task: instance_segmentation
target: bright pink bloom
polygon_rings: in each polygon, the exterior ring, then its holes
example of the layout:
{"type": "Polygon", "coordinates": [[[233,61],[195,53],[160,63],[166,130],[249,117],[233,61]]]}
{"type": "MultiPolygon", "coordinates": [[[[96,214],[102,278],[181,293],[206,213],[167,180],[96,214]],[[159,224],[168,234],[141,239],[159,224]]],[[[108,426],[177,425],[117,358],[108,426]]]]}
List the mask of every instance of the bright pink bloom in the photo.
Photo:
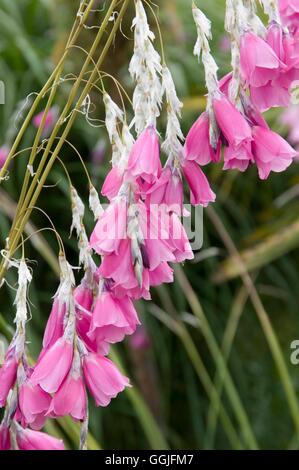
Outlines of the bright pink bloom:
{"type": "Polygon", "coordinates": [[[104,357],[91,353],[83,358],[83,368],[85,381],[89,389],[95,400],[97,406],[107,406],[110,402],[112,398],[114,398],[129,385],[129,379],[121,374],[120,372],[112,361],[104,357]]]}
{"type": "Polygon", "coordinates": [[[129,175],[135,177],[135,178],[140,177],[147,183],[153,183],[160,175],[162,168],[161,166],[159,140],[157,132],[153,126],[150,126],[142,132],[133,146],[129,157],[128,166],[128,171],[129,175]]]}
{"type": "Polygon", "coordinates": [[[292,162],[293,158],[296,157],[297,153],[283,138],[271,130],[256,126],[253,129],[254,140],[252,145],[254,158],[258,169],[259,175],[261,179],[267,179],[271,171],[278,172],[284,171],[292,162]]]}
{"type": "Polygon", "coordinates": [[[0,370],[0,407],[5,406],[6,400],[10,390],[14,386],[16,379],[18,364],[17,359],[15,355],[15,348],[13,347],[9,349],[6,355],[4,363],[0,370]]]}
{"type": "Polygon", "coordinates": [[[223,135],[229,146],[236,148],[240,145],[252,141],[251,129],[248,123],[242,114],[238,110],[229,100],[223,95],[219,98],[215,98],[213,101],[213,107],[217,123],[223,135]]]}
{"type": "Polygon", "coordinates": [[[63,337],[56,341],[43,355],[36,365],[31,377],[31,381],[33,385],[40,385],[43,390],[49,393],[54,393],[58,390],[68,373],[72,364],[73,354],[73,345],[63,337]]]}
{"type": "Polygon", "coordinates": [[[20,414],[21,421],[23,426],[29,425],[34,429],[40,429],[43,427],[45,419],[45,415],[49,407],[51,400],[51,396],[44,391],[39,385],[33,386],[29,378],[20,388],[19,391],[19,402],[18,402],[20,414]]]}
{"type": "Polygon", "coordinates": [[[105,341],[110,343],[114,343],[122,341],[126,335],[131,335],[135,331],[138,324],[140,324],[137,313],[131,300],[127,297],[117,298],[109,291],[104,291],[99,295],[94,308],[91,325],[90,334],[91,337],[96,337],[98,341],[105,341]]]}
{"type": "Polygon", "coordinates": [[[77,374],[71,371],[59,389],[55,394],[52,400],[51,405],[48,411],[48,415],[55,417],[70,415],[74,420],[84,420],[86,416],[87,406],[87,398],[85,389],[82,378],[77,374]]]}
{"type": "Polygon", "coordinates": [[[270,81],[277,76],[280,70],[284,66],[271,47],[267,43],[267,42],[253,33],[247,32],[241,37],[240,54],[241,73],[246,84],[254,87],[258,87],[266,85],[270,81]]]}
{"type": "Polygon", "coordinates": [[[101,194],[111,200],[115,197],[116,197],[119,191],[123,181],[123,175],[117,167],[115,167],[110,170],[105,179],[101,192],[101,194]]]}
{"type": "Polygon", "coordinates": [[[10,450],[11,448],[10,431],[8,427],[3,424],[1,424],[0,427],[0,451],[10,450]]]}
{"type": "Polygon", "coordinates": [[[280,14],[283,21],[284,25],[288,27],[293,31],[297,29],[299,25],[299,0],[279,0],[279,4],[280,14]]]}
{"type": "Polygon", "coordinates": [[[24,429],[17,425],[17,443],[20,450],[54,450],[64,450],[64,446],[63,441],[53,437],[45,433],[32,430],[28,428],[24,429]]]}
{"type": "Polygon", "coordinates": [[[210,143],[210,123],[208,115],[206,112],[203,112],[195,122],[191,128],[186,138],[185,147],[185,155],[188,160],[194,160],[200,165],[205,165],[211,162],[218,162],[220,158],[220,152],[221,144],[219,139],[216,151],[213,149],[210,143]]]}
{"type": "Polygon", "coordinates": [[[63,334],[64,328],[65,304],[60,305],[58,299],[56,298],[53,303],[51,311],[46,327],[44,334],[43,341],[43,348],[47,349],[53,345],[63,334]]]}
{"type": "Polygon", "coordinates": [[[183,172],[188,184],[190,191],[190,200],[192,205],[201,205],[205,207],[211,202],[215,202],[216,196],[211,189],[208,181],[202,170],[200,168],[194,161],[188,161],[186,160],[182,167],[183,172]]]}
{"type": "Polygon", "coordinates": [[[98,254],[106,254],[119,251],[121,242],[126,238],[127,226],[127,204],[124,198],[122,198],[113,202],[109,206],[104,212],[98,221],[90,237],[90,245],[98,254]]]}

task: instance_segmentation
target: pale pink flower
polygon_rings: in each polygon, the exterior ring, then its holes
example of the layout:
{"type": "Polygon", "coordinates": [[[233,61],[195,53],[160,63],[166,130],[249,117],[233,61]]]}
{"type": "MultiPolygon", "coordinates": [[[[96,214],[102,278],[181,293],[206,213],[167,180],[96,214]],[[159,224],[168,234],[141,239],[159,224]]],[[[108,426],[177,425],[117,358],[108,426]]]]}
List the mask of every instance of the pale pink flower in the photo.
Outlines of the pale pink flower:
{"type": "Polygon", "coordinates": [[[4,424],[1,424],[0,427],[0,451],[10,450],[11,448],[10,431],[8,427],[4,424]]]}
{"type": "Polygon", "coordinates": [[[91,321],[92,317],[92,308],[94,299],[92,290],[82,283],[75,289],[74,296],[76,304],[76,331],[78,335],[85,345],[88,350],[104,355],[108,354],[109,350],[109,344],[103,341],[101,342],[95,339],[91,339],[88,334],[90,330],[91,321]]]}
{"type": "Polygon", "coordinates": [[[98,221],[90,237],[90,245],[97,253],[101,254],[118,253],[122,242],[126,238],[127,226],[127,204],[124,198],[120,198],[109,205],[98,221]]]}
{"type": "Polygon", "coordinates": [[[90,392],[94,398],[97,406],[106,406],[110,403],[111,399],[116,397],[121,392],[129,385],[129,379],[121,374],[119,370],[111,360],[92,353],[84,356],[83,363],[84,378],[90,392]]]}
{"type": "Polygon", "coordinates": [[[189,131],[186,138],[185,147],[185,155],[188,160],[194,160],[200,165],[205,165],[211,162],[218,162],[220,158],[220,153],[221,143],[219,138],[216,150],[213,149],[210,143],[210,123],[208,115],[206,112],[203,112],[195,122],[189,131]]]}
{"type": "Polygon", "coordinates": [[[284,25],[288,27],[293,31],[297,29],[299,25],[299,0],[279,0],[279,8],[281,17],[283,21],[284,25]]]}
{"type": "Polygon", "coordinates": [[[23,426],[30,425],[31,428],[36,429],[40,429],[43,427],[45,420],[45,415],[49,407],[51,400],[51,396],[47,393],[38,385],[33,386],[29,378],[23,383],[19,389],[18,399],[18,403],[20,414],[20,419],[23,426]]]}
{"type": "Polygon", "coordinates": [[[173,269],[169,266],[167,262],[162,262],[157,268],[151,271],[149,271],[149,282],[150,286],[155,287],[153,286],[158,286],[165,283],[173,283],[174,279],[174,274],[173,269]]]}
{"type": "Polygon", "coordinates": [[[215,201],[216,197],[215,193],[211,189],[208,181],[205,175],[201,169],[194,161],[190,161],[186,160],[181,168],[183,172],[187,182],[190,189],[190,200],[192,205],[201,205],[205,207],[211,202],[215,201]]]}
{"type": "Polygon", "coordinates": [[[38,362],[31,376],[31,381],[33,385],[40,385],[43,390],[49,393],[54,393],[58,390],[68,373],[72,364],[73,354],[73,345],[63,337],[59,339],[46,351],[38,362]]]}
{"type": "Polygon", "coordinates": [[[146,202],[148,205],[155,204],[166,204],[170,211],[174,211],[180,214],[182,213],[183,201],[183,187],[182,178],[179,169],[173,166],[167,165],[162,169],[162,172],[158,180],[151,187],[148,191],[146,197],[146,202]]]}
{"type": "Polygon", "coordinates": [[[129,156],[128,167],[128,174],[132,177],[137,178],[139,177],[147,183],[153,183],[160,175],[162,169],[161,165],[160,156],[159,138],[156,130],[153,126],[149,126],[142,132],[134,144],[129,156]]]}
{"type": "Polygon", "coordinates": [[[17,371],[18,365],[18,361],[15,354],[15,347],[13,346],[8,349],[6,354],[4,363],[0,370],[0,407],[6,406],[5,405],[9,392],[14,385],[16,380],[17,371]]]}
{"type": "Polygon", "coordinates": [[[129,297],[118,298],[114,296],[112,292],[104,291],[99,294],[93,312],[90,331],[89,335],[91,338],[96,337],[97,341],[104,342],[114,343],[122,341],[126,335],[130,335],[134,333],[138,324],[140,324],[137,313],[131,300],[129,297]]]}
{"type": "Polygon", "coordinates": [[[16,432],[17,443],[20,450],[30,451],[31,450],[64,450],[64,446],[63,441],[53,437],[45,433],[28,429],[30,428],[24,429],[17,425],[17,434],[16,432]]]}
{"type": "Polygon", "coordinates": [[[246,142],[236,147],[230,146],[226,147],[224,151],[224,164],[223,169],[226,170],[238,169],[238,170],[243,172],[248,168],[249,164],[253,162],[254,160],[252,153],[252,147],[251,142],[246,142]]]}
{"type": "Polygon", "coordinates": [[[178,263],[184,262],[184,261],[193,259],[194,255],[186,232],[184,226],[183,226],[179,217],[175,212],[169,214],[170,222],[170,226],[169,237],[168,241],[171,245],[173,253],[175,257],[175,261],[178,263]]]}
{"type": "Polygon", "coordinates": [[[82,421],[85,419],[87,410],[87,397],[83,381],[81,376],[72,372],[71,371],[65,380],[54,396],[48,411],[48,415],[52,417],[56,417],[70,415],[73,419],[82,421]]]}
{"type": "Polygon", "coordinates": [[[258,169],[259,175],[261,179],[267,179],[271,171],[276,172],[283,172],[292,162],[292,161],[298,154],[281,136],[270,130],[256,125],[253,129],[254,140],[252,145],[254,158],[258,169]]]}
{"type": "Polygon", "coordinates": [[[279,74],[281,67],[285,67],[269,44],[263,39],[251,32],[248,32],[241,36],[240,53],[241,74],[246,84],[254,87],[258,87],[266,85],[270,81],[272,80],[279,74]]]}

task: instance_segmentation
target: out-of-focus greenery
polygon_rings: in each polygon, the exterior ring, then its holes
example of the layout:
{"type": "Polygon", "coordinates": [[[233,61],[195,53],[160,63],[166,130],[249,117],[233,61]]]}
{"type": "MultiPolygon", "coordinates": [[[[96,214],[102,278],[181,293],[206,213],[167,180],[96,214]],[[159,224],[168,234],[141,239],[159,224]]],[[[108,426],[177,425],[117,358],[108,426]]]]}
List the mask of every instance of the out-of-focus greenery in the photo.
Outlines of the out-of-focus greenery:
{"type": "MultiPolygon", "coordinates": [[[[299,290],[299,200],[295,196],[280,206],[276,200],[299,183],[298,164],[294,163],[284,174],[273,174],[265,183],[258,179],[256,169],[252,168],[245,173],[223,172],[220,166],[205,168],[217,197],[217,202],[204,213],[204,244],[202,250],[195,254],[195,261],[186,263],[177,273],[175,284],[153,290],[151,303],[139,302],[137,306],[150,339],[150,345],[141,350],[134,350],[128,341],[114,349],[115,360],[120,359],[135,388],[118,397],[107,409],[95,409],[92,404],[90,447],[125,449],[164,448],[249,448],[250,440],[243,439],[241,430],[251,430],[259,447],[270,449],[299,448],[291,415],[296,416],[296,409],[290,410],[283,386],[256,311],[257,307],[249,296],[249,288],[240,275],[240,264],[232,243],[242,255],[254,283],[257,298],[261,301],[279,341],[290,376],[292,393],[298,394],[299,382],[298,368],[290,363],[290,344],[299,334],[298,296],[299,290]],[[229,387],[221,393],[221,407],[213,391],[213,382],[219,392],[226,377],[223,358],[227,358],[233,389],[229,387]],[[220,408],[214,437],[210,416],[220,408]]],[[[0,145],[10,142],[25,113],[24,100],[30,93],[38,91],[61,54],[79,2],[60,0],[0,0],[0,79],[5,83],[6,103],[0,107],[0,145]]],[[[185,134],[204,106],[204,79],[202,67],[192,55],[195,34],[190,0],[160,0],[158,13],[167,60],[174,74],[179,94],[185,104],[182,123],[185,134]]],[[[30,292],[32,318],[28,325],[31,355],[36,358],[40,348],[42,335],[57,284],[57,244],[51,233],[43,232],[33,243],[26,244],[26,256],[31,259],[34,276],[30,292]]],[[[77,262],[76,239],[68,237],[71,218],[67,178],[58,162],[52,171],[38,203],[52,218],[66,246],[69,259],[75,266],[77,262]]],[[[69,139],[84,158],[99,189],[109,166],[110,152],[104,129],[91,127],[79,116],[69,139]],[[102,162],[92,157],[92,151],[99,140],[106,149],[102,162]]],[[[0,235],[3,248],[21,186],[28,153],[14,160],[9,179],[0,189],[0,235]]],[[[122,28],[128,39],[119,35],[103,68],[115,75],[131,91],[127,67],[132,49],[131,12],[128,12],[122,28]]],[[[198,1],[199,5],[213,22],[212,49],[222,75],[229,71],[230,53],[223,51],[224,0],[198,1]]],[[[11,270],[0,292],[0,329],[2,341],[9,337],[14,313],[13,305],[15,273],[11,270]]],[[[66,144],[61,155],[81,196],[87,204],[87,183],[80,163],[70,146],[66,144]]],[[[61,426],[55,427],[49,420],[48,431],[54,433],[61,433],[70,447],[76,447],[78,427],[65,419],[61,426]]],[[[67,65],[70,73],[78,73],[84,54],[77,49],[67,65]]],[[[48,221],[40,214],[34,212],[29,230],[44,227],[48,221]]],[[[104,112],[101,97],[95,93],[92,98],[96,108],[93,116],[103,119],[104,112]]],[[[269,121],[274,129],[285,132],[277,122],[278,111],[268,113],[269,121]]],[[[84,48],[92,42],[94,29],[84,31],[81,44],[84,48]]],[[[23,149],[31,145],[34,129],[29,129],[22,143],[23,149]]],[[[101,13],[95,11],[90,26],[100,23],[101,13]]],[[[86,214],[85,222],[90,233],[93,222],[90,214],[86,214]]],[[[65,94],[62,86],[57,101],[58,106],[64,102],[65,94]]],[[[117,98],[112,82],[107,80],[105,86],[117,98]]],[[[98,0],[99,9],[104,4],[98,0]]]]}

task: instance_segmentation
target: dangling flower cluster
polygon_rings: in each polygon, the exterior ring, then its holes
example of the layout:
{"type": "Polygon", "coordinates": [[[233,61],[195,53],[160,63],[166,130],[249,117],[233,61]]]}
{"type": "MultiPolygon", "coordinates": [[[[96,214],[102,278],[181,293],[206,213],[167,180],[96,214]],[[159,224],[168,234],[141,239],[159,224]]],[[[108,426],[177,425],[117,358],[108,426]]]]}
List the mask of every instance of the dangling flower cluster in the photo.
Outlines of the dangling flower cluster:
{"type": "Polygon", "coordinates": [[[232,38],[232,60],[233,72],[217,82],[217,68],[211,56],[207,41],[211,36],[211,26],[209,21],[198,8],[193,7],[193,14],[198,32],[198,40],[194,51],[197,56],[201,53],[205,69],[208,92],[208,100],[207,111],[201,115],[189,131],[186,141],[186,159],[197,161],[201,165],[220,160],[220,147],[224,146],[224,169],[237,169],[244,172],[251,164],[256,164],[261,179],[266,179],[271,171],[278,172],[284,171],[292,162],[297,153],[283,138],[271,130],[260,112],[275,106],[289,104],[290,88],[299,71],[298,64],[297,41],[295,37],[281,27],[279,20],[279,13],[275,2],[271,0],[262,2],[270,20],[268,28],[264,28],[257,18],[253,1],[227,0],[226,27],[232,38]]]}
{"type": "Polygon", "coordinates": [[[130,65],[130,72],[136,83],[133,102],[134,114],[133,120],[138,138],[135,142],[126,124],[124,114],[108,96],[105,97],[107,130],[112,146],[112,168],[103,185],[102,194],[110,199],[110,204],[98,221],[90,238],[90,245],[102,258],[101,264],[97,271],[99,282],[99,299],[94,310],[89,337],[98,341],[103,339],[108,342],[116,342],[122,340],[126,334],[133,334],[139,321],[133,311],[132,299],[150,299],[150,287],[173,281],[173,270],[169,263],[182,262],[193,257],[187,235],[179,217],[183,212],[183,173],[190,187],[192,203],[206,205],[216,198],[200,168],[193,162],[188,162],[184,156],[183,136],[179,121],[181,104],[176,94],[175,87],[170,71],[161,61],[160,57],[153,45],[154,36],[149,27],[145,11],[141,0],[137,0],[135,4],[136,8],[136,16],[133,21],[133,27],[135,31],[134,44],[134,53],[130,65]],[[156,124],[163,102],[164,93],[166,97],[167,115],[166,138],[161,148],[168,158],[163,169],[160,154],[159,135],[156,124]],[[111,303],[118,306],[118,315],[113,317],[114,308],[107,308],[111,303]]]}
{"type": "Polygon", "coordinates": [[[26,353],[26,334],[25,330],[27,319],[27,295],[28,285],[31,280],[31,274],[24,260],[21,260],[18,264],[14,262],[10,263],[18,267],[18,287],[15,300],[16,308],[16,315],[15,319],[16,331],[7,351],[4,363],[0,371],[0,407],[5,407],[4,417],[0,426],[0,450],[18,449],[23,450],[64,450],[63,442],[38,430],[43,427],[51,401],[51,396],[32,380],[33,369],[29,364],[26,353]]]}
{"type": "MultiPolygon", "coordinates": [[[[19,262],[19,286],[16,297],[17,310],[16,319],[16,333],[8,349],[4,364],[0,370],[0,406],[6,406],[4,418],[0,428],[0,449],[41,450],[64,450],[63,442],[39,431],[44,425],[47,418],[55,418],[69,415],[76,421],[81,422],[80,449],[86,448],[88,424],[88,404],[86,387],[94,398],[97,406],[107,406],[111,400],[129,384],[128,379],[121,374],[113,362],[106,357],[109,351],[109,345],[123,338],[125,334],[133,332],[138,321],[136,312],[130,299],[116,299],[108,287],[99,281],[85,229],[83,224],[84,206],[76,190],[72,186],[71,193],[73,220],[71,229],[77,232],[79,251],[79,262],[84,268],[84,277],[76,288],[73,270],[62,252],[59,257],[60,269],[60,284],[54,297],[52,309],[44,333],[42,350],[34,367],[28,365],[25,350],[25,324],[27,320],[27,284],[31,279],[31,275],[24,261],[19,262]]],[[[90,193],[90,205],[97,217],[102,213],[95,190],[92,186],[90,193]]]]}

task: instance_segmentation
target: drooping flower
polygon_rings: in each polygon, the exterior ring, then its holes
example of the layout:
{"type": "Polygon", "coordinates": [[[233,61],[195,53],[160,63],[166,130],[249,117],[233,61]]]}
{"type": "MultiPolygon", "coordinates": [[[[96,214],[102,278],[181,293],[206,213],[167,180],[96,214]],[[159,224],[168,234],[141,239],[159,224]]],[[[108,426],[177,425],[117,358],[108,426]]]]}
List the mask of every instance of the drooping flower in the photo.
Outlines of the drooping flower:
{"type": "Polygon", "coordinates": [[[51,396],[47,393],[38,385],[33,386],[29,378],[20,386],[18,398],[19,414],[20,419],[23,426],[29,426],[33,429],[37,430],[42,428],[44,424],[46,418],[45,416],[50,404],[51,400],[51,396]]]}
{"type": "Polygon", "coordinates": [[[281,62],[272,48],[265,40],[250,32],[246,32],[241,38],[240,51],[240,57],[241,73],[246,85],[254,87],[260,87],[265,85],[270,81],[277,77],[281,69],[282,69],[286,66],[281,62]]]}
{"type": "Polygon", "coordinates": [[[31,381],[33,385],[39,385],[45,391],[49,393],[56,393],[69,372],[72,363],[73,355],[73,345],[69,338],[61,337],[47,350],[39,360],[35,367],[31,377],[31,381]]]}
{"type": "Polygon", "coordinates": [[[112,292],[103,290],[98,296],[95,306],[93,310],[91,325],[89,336],[97,338],[97,341],[103,342],[114,343],[122,341],[126,335],[130,335],[134,333],[139,322],[137,313],[130,298],[126,296],[121,298],[116,298],[112,292]]]}
{"type": "Polygon", "coordinates": [[[139,136],[132,148],[128,162],[128,175],[136,178],[140,178],[150,184],[156,181],[156,179],[160,176],[162,168],[161,165],[159,143],[157,132],[153,126],[149,126],[139,136]]]}
{"type": "Polygon", "coordinates": [[[146,204],[151,205],[158,205],[165,204],[168,208],[169,211],[173,211],[181,215],[183,208],[183,185],[181,173],[179,166],[174,164],[172,165],[169,164],[164,167],[159,178],[153,186],[147,191],[146,200],[146,204]]]}
{"type": "Polygon", "coordinates": [[[218,162],[220,158],[220,150],[221,144],[219,138],[218,143],[216,150],[213,149],[210,142],[210,123],[209,118],[207,112],[203,112],[195,122],[189,131],[186,138],[185,147],[185,155],[188,160],[195,160],[198,164],[202,166],[207,164],[211,162],[218,162]]]}
{"type": "Polygon", "coordinates": [[[18,362],[16,355],[15,345],[12,345],[8,350],[6,354],[4,363],[0,370],[0,407],[5,406],[6,401],[10,390],[11,390],[15,383],[17,374],[18,362]]]}
{"type": "Polygon", "coordinates": [[[110,403],[111,399],[116,397],[123,390],[130,385],[127,377],[123,376],[112,361],[104,357],[91,353],[83,357],[83,364],[84,378],[88,388],[95,400],[97,406],[106,406],[110,403]]]}
{"type": "Polygon", "coordinates": [[[64,446],[63,441],[53,437],[45,433],[28,429],[30,428],[25,429],[19,426],[16,422],[16,436],[17,444],[20,450],[24,450],[28,451],[33,450],[64,450],[64,446]]]}
{"type": "Polygon", "coordinates": [[[290,165],[298,153],[279,135],[269,129],[266,129],[259,126],[253,126],[253,134],[254,140],[252,146],[254,158],[257,166],[260,178],[263,179],[267,179],[271,171],[276,172],[282,172],[290,165]]]}
{"type": "Polygon", "coordinates": [[[9,427],[5,424],[4,423],[0,425],[0,451],[10,450],[11,448],[10,432],[9,427]]]}
{"type": "Polygon", "coordinates": [[[198,205],[207,206],[210,202],[214,202],[216,198],[215,193],[211,189],[208,181],[202,170],[200,168],[194,161],[185,161],[182,167],[182,170],[187,181],[188,185],[190,189],[190,200],[192,205],[198,205]]]}
{"type": "Polygon", "coordinates": [[[54,299],[51,311],[45,330],[43,340],[43,348],[47,349],[53,345],[63,334],[64,326],[64,321],[66,310],[65,304],[61,305],[58,299],[54,299]]]}
{"type": "Polygon", "coordinates": [[[292,32],[296,31],[299,25],[299,1],[297,0],[278,0],[280,13],[282,19],[285,26],[287,26],[292,32]]]}
{"type": "Polygon", "coordinates": [[[86,418],[87,412],[87,397],[82,375],[81,361],[78,350],[75,350],[72,367],[68,375],[58,390],[54,395],[48,411],[48,416],[56,417],[70,415],[73,419],[82,421],[86,418]]]}

